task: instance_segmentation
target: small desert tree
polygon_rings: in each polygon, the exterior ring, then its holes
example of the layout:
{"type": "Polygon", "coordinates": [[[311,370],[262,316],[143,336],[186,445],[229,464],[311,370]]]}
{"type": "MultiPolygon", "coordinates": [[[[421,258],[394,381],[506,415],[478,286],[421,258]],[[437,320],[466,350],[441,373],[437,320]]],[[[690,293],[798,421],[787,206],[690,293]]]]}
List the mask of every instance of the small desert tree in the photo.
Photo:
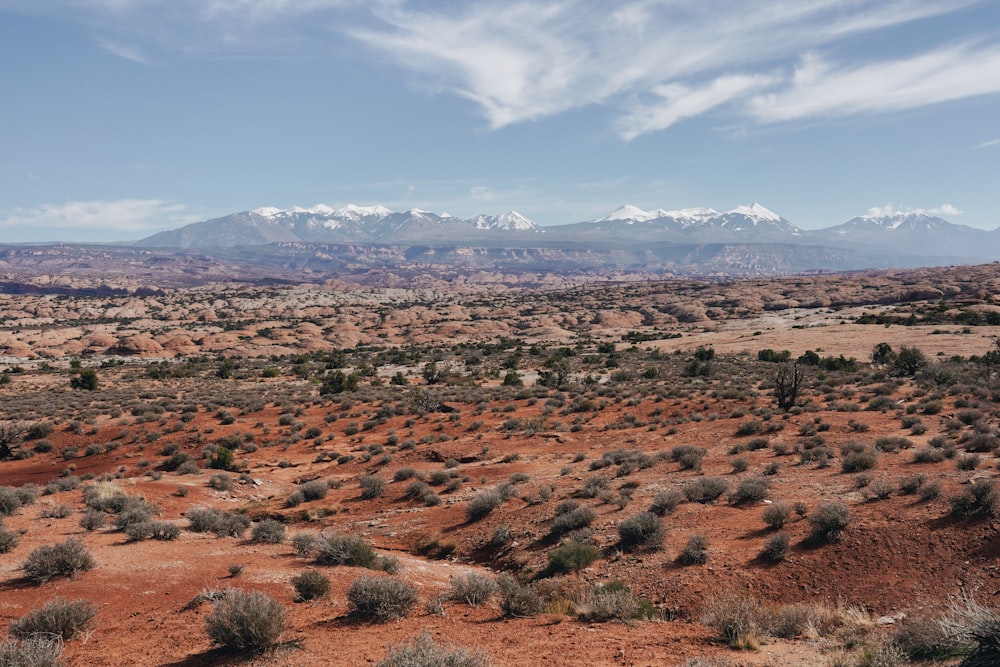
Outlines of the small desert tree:
{"type": "Polygon", "coordinates": [[[776,372],[774,378],[774,396],[779,408],[783,411],[787,411],[797,404],[805,374],[804,370],[797,362],[782,364],[776,372]]]}

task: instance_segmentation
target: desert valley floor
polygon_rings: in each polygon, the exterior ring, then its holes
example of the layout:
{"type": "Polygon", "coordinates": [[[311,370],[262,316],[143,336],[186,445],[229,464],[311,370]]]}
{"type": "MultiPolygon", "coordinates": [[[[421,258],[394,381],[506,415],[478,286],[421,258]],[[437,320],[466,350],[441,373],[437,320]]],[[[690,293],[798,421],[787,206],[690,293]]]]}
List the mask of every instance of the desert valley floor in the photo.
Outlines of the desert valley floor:
{"type": "Polygon", "coordinates": [[[332,281],[282,285],[220,281],[192,286],[98,290],[64,283],[50,291],[36,275],[30,293],[0,294],[0,453],[9,448],[0,464],[0,621],[6,629],[53,601],[88,601],[95,613],[61,649],[68,665],[373,665],[425,631],[436,642],[481,651],[492,665],[860,665],[957,664],[974,649],[967,636],[944,631],[975,602],[993,608],[1000,588],[1000,495],[996,486],[1000,448],[1000,265],[736,281],[657,281],[508,284],[481,276],[456,284],[405,287],[332,281]],[[279,636],[258,653],[220,645],[206,631],[206,619],[234,596],[230,588],[264,592],[286,616],[279,636]],[[372,577],[401,585],[390,611],[366,609],[356,586],[372,577]],[[52,545],[75,548],[90,558],[50,573],[35,567],[52,545]],[[330,582],[329,590],[307,602],[292,583],[304,573],[330,582]]]}

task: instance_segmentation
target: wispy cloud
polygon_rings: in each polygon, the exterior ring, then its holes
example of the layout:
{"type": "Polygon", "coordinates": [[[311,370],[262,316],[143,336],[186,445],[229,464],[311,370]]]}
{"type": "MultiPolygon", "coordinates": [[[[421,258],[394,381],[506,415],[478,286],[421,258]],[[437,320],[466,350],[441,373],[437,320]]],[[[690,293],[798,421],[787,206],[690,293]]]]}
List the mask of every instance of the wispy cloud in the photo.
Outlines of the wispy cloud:
{"type": "Polygon", "coordinates": [[[140,64],[147,65],[151,63],[138,49],[115,42],[107,40],[103,40],[98,43],[104,50],[116,56],[140,64]]]}
{"type": "Polygon", "coordinates": [[[910,214],[915,214],[933,216],[956,216],[960,215],[964,212],[950,204],[945,203],[938,207],[930,209],[900,207],[893,205],[888,205],[870,208],[867,212],[867,217],[892,217],[910,214]]]}
{"type": "Polygon", "coordinates": [[[975,148],[979,149],[996,147],[1000,147],[1000,139],[996,139],[992,140],[986,141],[975,146],[975,148]]]}
{"type": "Polygon", "coordinates": [[[666,84],[654,87],[652,93],[658,97],[656,101],[646,104],[637,104],[620,118],[618,124],[619,133],[625,140],[631,140],[643,134],[667,128],[684,119],[700,115],[716,107],[743,96],[749,91],[758,90],[774,83],[775,78],[767,75],[755,75],[749,76],[735,75],[720,77],[699,87],[693,87],[681,84],[666,84]]]}
{"type": "Polygon", "coordinates": [[[625,140],[664,129],[695,115],[724,114],[751,123],[897,111],[1000,91],[1000,55],[995,28],[984,22],[979,41],[948,45],[924,30],[920,41],[893,40],[887,30],[971,8],[988,8],[991,0],[761,0],[711,3],[700,0],[476,0],[430,4],[413,0],[49,0],[41,10],[36,0],[0,0],[0,6],[69,14],[108,38],[103,48],[140,63],[152,47],[192,53],[229,49],[242,55],[276,49],[319,57],[339,57],[331,31],[355,40],[365,48],[350,57],[373,57],[393,63],[409,82],[434,95],[454,95],[472,102],[494,130],[596,105],[612,110],[614,127],[625,140]],[[923,45],[904,54],[901,49],[914,43],[923,45]]]}
{"type": "Polygon", "coordinates": [[[186,224],[202,219],[184,205],[156,199],[123,199],[109,200],[74,201],[56,204],[44,204],[35,208],[16,208],[5,213],[0,212],[0,227],[16,228],[23,234],[33,229],[50,229],[111,231],[123,233],[139,233],[186,224]]]}
{"type": "Polygon", "coordinates": [[[910,58],[856,65],[836,65],[815,54],[804,57],[786,88],[774,93],[755,97],[750,104],[753,114],[765,123],[813,117],[836,116],[909,109],[986,94],[1000,92],[1000,45],[981,46],[965,44],[920,54],[910,58]]]}

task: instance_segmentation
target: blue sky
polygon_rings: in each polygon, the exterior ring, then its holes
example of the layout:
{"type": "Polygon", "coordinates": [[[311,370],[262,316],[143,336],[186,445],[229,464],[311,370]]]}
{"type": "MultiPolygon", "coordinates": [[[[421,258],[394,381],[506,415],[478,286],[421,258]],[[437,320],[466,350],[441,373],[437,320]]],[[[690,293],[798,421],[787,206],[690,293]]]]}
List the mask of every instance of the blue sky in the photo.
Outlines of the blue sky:
{"type": "Polygon", "coordinates": [[[713,207],[720,210],[758,201],[805,229],[830,226],[875,207],[943,212],[953,222],[991,229],[1000,226],[1000,5],[996,0],[513,0],[491,2],[382,0],[0,0],[0,242],[135,239],[161,229],[262,206],[381,204],[397,210],[419,208],[465,216],[516,209],[544,226],[597,218],[626,202],[647,208],[713,207]]]}

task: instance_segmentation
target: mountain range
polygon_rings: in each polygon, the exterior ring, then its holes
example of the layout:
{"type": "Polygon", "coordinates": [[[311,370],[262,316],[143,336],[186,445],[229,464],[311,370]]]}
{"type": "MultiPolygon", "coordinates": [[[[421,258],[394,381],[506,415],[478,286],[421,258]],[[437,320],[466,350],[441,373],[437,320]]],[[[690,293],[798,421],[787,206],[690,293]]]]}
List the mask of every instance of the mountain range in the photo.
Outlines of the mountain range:
{"type": "Polygon", "coordinates": [[[801,259],[807,255],[817,262],[816,269],[861,268],[991,261],[1000,257],[1000,230],[987,231],[953,223],[925,213],[876,210],[824,229],[804,230],[757,202],[722,212],[709,208],[644,210],[627,204],[595,220],[544,227],[515,211],[466,218],[416,209],[399,212],[380,206],[258,208],[165,231],[133,243],[137,247],[196,249],[232,249],[278,245],[285,247],[342,244],[417,247],[422,254],[429,248],[482,248],[572,250],[608,255],[616,250],[615,262],[636,263],[654,268],[665,256],[736,254],[751,265],[755,251],[780,265],[779,256],[786,256],[785,265],[802,270],[801,259]]]}

